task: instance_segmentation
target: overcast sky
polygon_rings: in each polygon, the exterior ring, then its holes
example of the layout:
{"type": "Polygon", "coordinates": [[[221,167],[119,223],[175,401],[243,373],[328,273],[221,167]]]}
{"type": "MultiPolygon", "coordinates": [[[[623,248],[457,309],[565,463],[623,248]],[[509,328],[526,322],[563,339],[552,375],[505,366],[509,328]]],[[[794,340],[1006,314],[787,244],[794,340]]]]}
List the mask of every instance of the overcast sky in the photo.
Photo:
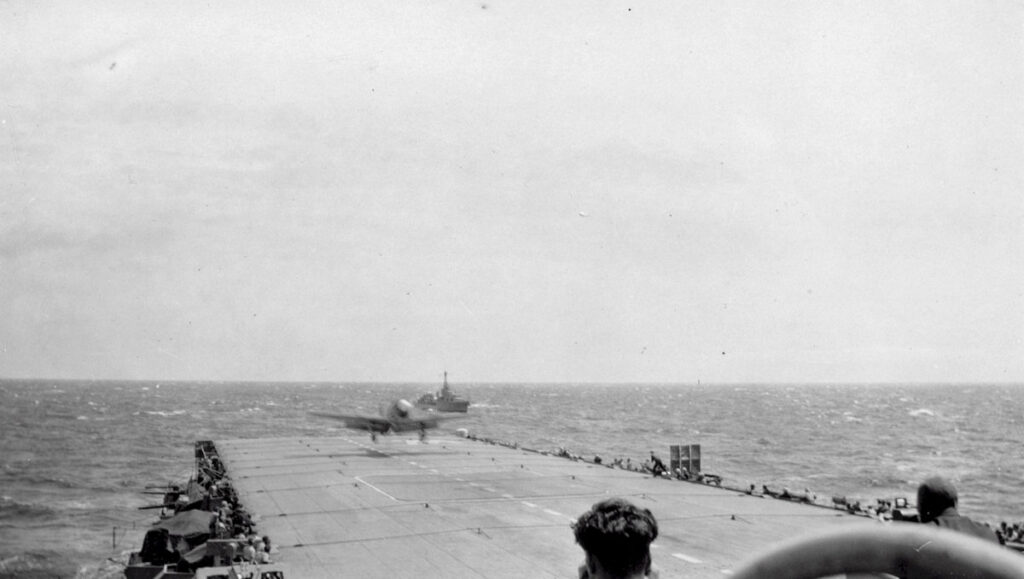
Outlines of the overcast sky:
{"type": "Polygon", "coordinates": [[[707,382],[1024,381],[1024,8],[1020,2],[577,2],[561,1],[183,2],[2,0],[0,18],[0,377],[222,380],[437,381],[446,368],[454,381],[707,382]]]}

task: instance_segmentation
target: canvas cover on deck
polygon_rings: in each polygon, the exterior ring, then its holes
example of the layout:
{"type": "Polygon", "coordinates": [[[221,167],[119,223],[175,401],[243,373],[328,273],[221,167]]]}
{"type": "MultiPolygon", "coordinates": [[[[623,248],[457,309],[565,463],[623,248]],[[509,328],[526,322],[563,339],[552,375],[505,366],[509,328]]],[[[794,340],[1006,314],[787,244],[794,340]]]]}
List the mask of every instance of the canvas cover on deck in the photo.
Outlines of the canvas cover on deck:
{"type": "Polygon", "coordinates": [[[192,510],[181,512],[169,518],[154,524],[153,529],[161,530],[166,530],[170,536],[174,536],[187,537],[202,534],[209,534],[212,522],[217,514],[205,511],[192,510]]]}

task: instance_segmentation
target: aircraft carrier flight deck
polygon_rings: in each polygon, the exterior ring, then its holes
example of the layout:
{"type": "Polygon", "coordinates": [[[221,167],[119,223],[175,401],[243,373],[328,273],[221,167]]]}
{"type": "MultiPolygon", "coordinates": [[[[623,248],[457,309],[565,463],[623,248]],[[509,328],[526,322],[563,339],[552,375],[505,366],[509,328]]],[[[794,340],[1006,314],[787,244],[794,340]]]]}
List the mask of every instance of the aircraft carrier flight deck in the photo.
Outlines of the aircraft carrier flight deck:
{"type": "Polygon", "coordinates": [[[570,524],[595,502],[617,495],[650,509],[658,519],[660,534],[652,546],[652,556],[663,577],[724,577],[753,556],[785,540],[845,525],[865,524],[865,518],[839,511],[747,494],[707,485],[687,483],[465,438],[433,436],[424,441],[386,436],[376,443],[358,435],[329,438],[280,438],[216,441],[216,445],[234,487],[262,533],[270,536],[276,546],[273,563],[289,577],[311,578],[345,576],[411,578],[434,576],[457,577],[575,577],[584,552],[575,544],[570,524]]]}

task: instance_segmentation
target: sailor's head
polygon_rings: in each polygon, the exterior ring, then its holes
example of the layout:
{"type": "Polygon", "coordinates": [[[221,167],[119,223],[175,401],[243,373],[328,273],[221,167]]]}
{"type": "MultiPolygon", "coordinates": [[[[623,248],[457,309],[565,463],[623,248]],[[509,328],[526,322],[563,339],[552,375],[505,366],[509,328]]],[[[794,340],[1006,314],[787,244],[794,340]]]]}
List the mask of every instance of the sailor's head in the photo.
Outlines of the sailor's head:
{"type": "Polygon", "coordinates": [[[929,522],[948,508],[953,508],[957,506],[958,498],[957,489],[949,482],[940,476],[933,476],[922,482],[917,491],[917,506],[922,522],[929,522]]]}
{"type": "Polygon", "coordinates": [[[590,576],[627,577],[646,574],[651,568],[650,545],[658,536],[658,524],[650,510],[638,507],[621,498],[611,498],[594,504],[592,508],[579,517],[573,527],[576,540],[586,553],[585,565],[590,576]]]}

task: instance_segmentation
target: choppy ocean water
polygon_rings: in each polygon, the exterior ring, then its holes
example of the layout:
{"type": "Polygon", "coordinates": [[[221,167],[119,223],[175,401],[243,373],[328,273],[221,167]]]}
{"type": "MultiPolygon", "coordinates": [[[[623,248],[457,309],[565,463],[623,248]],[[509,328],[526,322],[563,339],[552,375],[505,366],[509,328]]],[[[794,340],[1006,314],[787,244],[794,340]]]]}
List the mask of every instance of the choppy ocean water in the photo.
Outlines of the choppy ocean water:
{"type": "MultiPolygon", "coordinates": [[[[1024,503],[1019,496],[1024,476],[1024,385],[682,385],[454,384],[453,388],[473,399],[469,417],[450,426],[539,449],[563,447],[585,456],[645,458],[652,448],[667,458],[669,444],[701,443],[705,471],[719,474],[734,484],[765,483],[773,487],[808,488],[822,496],[841,494],[870,501],[878,497],[913,496],[918,481],[931,474],[944,474],[960,487],[962,512],[979,520],[1024,521],[1024,503]]],[[[128,552],[139,547],[145,528],[155,520],[155,512],[137,509],[160,498],[139,493],[146,485],[185,481],[192,467],[192,443],[198,439],[253,438],[263,436],[337,436],[337,425],[307,415],[311,409],[375,413],[381,402],[395,398],[414,398],[438,385],[413,384],[191,383],[33,381],[0,380],[0,577],[118,578],[128,552]]]]}

